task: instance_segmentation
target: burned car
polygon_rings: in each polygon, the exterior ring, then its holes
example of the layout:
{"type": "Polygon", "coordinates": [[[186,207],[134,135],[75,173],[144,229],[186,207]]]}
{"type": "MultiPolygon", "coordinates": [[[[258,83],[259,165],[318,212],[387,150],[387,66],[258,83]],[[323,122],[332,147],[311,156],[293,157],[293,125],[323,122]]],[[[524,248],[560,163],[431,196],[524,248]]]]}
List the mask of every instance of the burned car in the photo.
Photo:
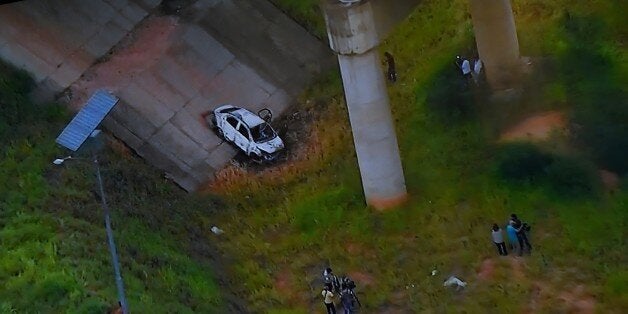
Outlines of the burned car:
{"type": "Polygon", "coordinates": [[[230,105],[223,105],[213,110],[211,117],[211,122],[217,135],[226,141],[231,142],[241,150],[248,156],[259,162],[265,162],[275,160],[284,147],[284,143],[269,123],[272,118],[271,112],[267,109],[263,109],[256,114],[246,109],[230,105]]]}

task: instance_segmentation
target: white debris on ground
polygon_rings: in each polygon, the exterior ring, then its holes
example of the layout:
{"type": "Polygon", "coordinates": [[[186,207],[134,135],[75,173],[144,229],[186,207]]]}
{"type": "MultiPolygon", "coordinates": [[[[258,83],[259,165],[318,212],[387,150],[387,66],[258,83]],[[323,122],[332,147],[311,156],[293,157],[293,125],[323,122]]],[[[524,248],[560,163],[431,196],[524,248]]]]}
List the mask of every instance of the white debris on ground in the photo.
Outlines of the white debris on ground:
{"type": "Polygon", "coordinates": [[[456,286],[458,289],[466,287],[467,283],[454,276],[450,276],[444,283],[443,286],[447,287],[450,286],[456,286]]]}
{"type": "Polygon", "coordinates": [[[218,235],[220,235],[224,233],[224,231],[216,226],[212,226],[210,230],[215,234],[218,235]]]}

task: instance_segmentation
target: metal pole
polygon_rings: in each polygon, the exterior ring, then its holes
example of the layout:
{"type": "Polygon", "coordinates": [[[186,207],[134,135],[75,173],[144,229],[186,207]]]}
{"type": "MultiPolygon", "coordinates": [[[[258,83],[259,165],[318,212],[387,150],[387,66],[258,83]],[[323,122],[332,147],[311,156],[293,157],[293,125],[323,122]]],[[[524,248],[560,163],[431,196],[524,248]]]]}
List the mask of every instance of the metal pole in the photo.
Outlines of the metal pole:
{"type": "Polygon", "coordinates": [[[106,232],[108,240],[109,250],[111,254],[113,264],[118,295],[118,297],[123,313],[128,314],[128,308],[125,296],[123,281],[121,275],[118,257],[111,225],[110,213],[106,199],[98,160],[96,156],[94,156],[94,162],[96,169],[97,177],[100,193],[102,205],[104,211],[106,232]]]}

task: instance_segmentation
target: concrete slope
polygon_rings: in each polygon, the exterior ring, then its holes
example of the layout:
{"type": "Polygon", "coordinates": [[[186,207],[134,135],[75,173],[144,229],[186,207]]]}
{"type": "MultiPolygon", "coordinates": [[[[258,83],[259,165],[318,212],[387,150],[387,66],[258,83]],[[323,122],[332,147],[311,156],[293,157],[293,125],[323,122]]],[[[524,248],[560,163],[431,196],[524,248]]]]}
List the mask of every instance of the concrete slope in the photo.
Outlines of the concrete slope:
{"type": "Polygon", "coordinates": [[[81,76],[81,74],[125,36],[140,21],[147,16],[149,11],[159,4],[160,0],[139,0],[133,1],[115,0],[29,0],[0,6],[0,58],[5,60],[31,73],[40,87],[36,95],[41,99],[51,98],[53,94],[61,91],[81,76]]]}
{"type": "MultiPolygon", "coordinates": [[[[39,11],[26,18],[9,20],[0,19],[0,30],[7,24],[14,30],[12,38],[0,32],[0,42],[11,51],[18,47],[28,55],[2,54],[3,58],[33,73],[40,84],[40,90],[51,91],[67,88],[66,98],[73,109],[78,109],[96,88],[107,88],[121,98],[121,102],[104,122],[105,126],[152,164],[163,170],[183,188],[193,190],[212,177],[215,170],[220,168],[237,153],[231,146],[220,142],[207,126],[202,116],[220,104],[229,103],[255,110],[268,106],[277,116],[287,108],[294,97],[315,74],[335,64],[324,43],[319,42],[274,7],[261,0],[200,0],[182,11],[181,17],[144,14],[132,28],[107,49],[102,48],[91,55],[84,44],[70,49],[57,49],[58,44],[85,30],[67,25],[68,13],[61,19],[49,13],[59,8],[48,1],[48,6],[30,6],[31,0],[19,6],[1,7],[0,14],[11,15],[17,12],[26,17],[25,11],[39,11]],[[73,73],[63,80],[56,78],[52,62],[39,61],[50,51],[57,52],[59,59],[71,64],[77,64],[73,73]],[[56,30],[44,33],[48,40],[35,37],[20,42],[14,35],[52,28],[56,30]],[[75,62],[76,55],[89,57],[75,62]]],[[[142,8],[154,4],[145,1],[101,0],[73,0],[88,8],[81,12],[73,11],[74,16],[89,15],[90,2],[94,7],[124,3],[142,8]]],[[[103,16],[83,19],[85,24],[96,24],[94,34],[101,34],[109,22],[103,16]]],[[[111,19],[124,14],[114,10],[111,19]]]]}

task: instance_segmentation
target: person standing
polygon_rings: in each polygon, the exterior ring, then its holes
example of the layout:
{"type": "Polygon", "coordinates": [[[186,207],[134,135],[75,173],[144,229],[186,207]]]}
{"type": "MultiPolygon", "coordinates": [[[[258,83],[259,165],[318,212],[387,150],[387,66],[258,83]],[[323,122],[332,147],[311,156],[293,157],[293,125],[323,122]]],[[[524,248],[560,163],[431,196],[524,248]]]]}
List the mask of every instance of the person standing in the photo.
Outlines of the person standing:
{"type": "Polygon", "coordinates": [[[530,243],[526,234],[526,230],[524,229],[529,228],[526,223],[524,227],[524,225],[521,221],[517,216],[516,214],[511,214],[511,217],[510,222],[516,230],[517,231],[517,235],[519,242],[522,251],[525,250],[530,253],[532,248],[530,243]]]}
{"type": "Polygon", "coordinates": [[[482,71],[483,65],[482,61],[478,58],[477,57],[474,61],[472,75],[474,81],[476,85],[479,85],[480,79],[480,75],[482,71]]]}
{"type": "Polygon", "coordinates": [[[328,288],[329,291],[333,291],[337,293],[341,292],[340,291],[340,284],[339,280],[337,276],[333,274],[333,272],[331,268],[326,268],[323,274],[323,279],[325,284],[328,288]]]}
{"type": "Polygon", "coordinates": [[[457,65],[461,72],[461,73],[465,79],[470,79],[472,74],[471,65],[469,61],[465,58],[459,57],[461,56],[456,56],[456,60],[455,64],[457,65]]]}
{"type": "Polygon", "coordinates": [[[397,75],[396,71],[395,62],[393,57],[389,52],[385,52],[384,55],[386,59],[386,62],[388,66],[387,75],[388,79],[391,83],[395,83],[397,79],[397,75]]]}
{"type": "Polygon", "coordinates": [[[335,306],[333,300],[334,294],[329,290],[328,290],[327,286],[324,286],[322,293],[322,295],[324,299],[324,303],[328,314],[336,314],[335,306]]]}
{"type": "Polygon", "coordinates": [[[460,57],[461,56],[456,56],[456,60],[455,63],[461,72],[462,76],[463,76],[462,85],[463,90],[467,90],[470,86],[470,82],[473,80],[472,75],[471,63],[468,59],[460,57]]]}
{"type": "Polygon", "coordinates": [[[354,297],[352,292],[347,288],[344,288],[341,294],[341,303],[343,307],[344,311],[344,314],[351,314],[353,313],[354,305],[354,297]]]}
{"type": "Polygon", "coordinates": [[[502,256],[506,256],[508,254],[506,248],[505,243],[503,237],[502,231],[497,224],[493,224],[492,231],[492,238],[497,248],[498,252],[498,254],[502,256]]]}
{"type": "Polygon", "coordinates": [[[511,247],[514,253],[515,251],[520,257],[522,254],[520,241],[518,235],[517,237],[517,232],[513,225],[513,223],[512,222],[507,225],[506,229],[508,237],[511,247]]]}

